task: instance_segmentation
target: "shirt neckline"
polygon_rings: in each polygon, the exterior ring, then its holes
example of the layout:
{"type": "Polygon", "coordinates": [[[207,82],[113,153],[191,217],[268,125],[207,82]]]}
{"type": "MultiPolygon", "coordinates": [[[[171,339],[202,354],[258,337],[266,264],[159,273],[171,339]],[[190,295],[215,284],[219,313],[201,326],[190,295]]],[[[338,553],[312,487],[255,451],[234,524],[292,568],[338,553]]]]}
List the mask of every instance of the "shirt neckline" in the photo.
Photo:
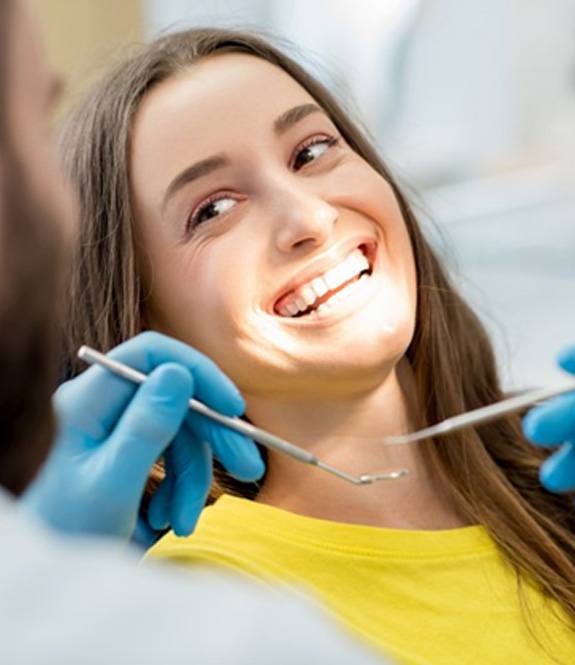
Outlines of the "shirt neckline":
{"type": "Polygon", "coordinates": [[[387,555],[422,558],[467,555],[496,551],[496,545],[484,526],[476,525],[440,530],[414,530],[377,527],[330,521],[301,515],[272,506],[224,493],[209,509],[214,517],[229,516],[235,529],[254,528],[291,543],[298,542],[323,548],[343,550],[349,553],[387,555]]]}

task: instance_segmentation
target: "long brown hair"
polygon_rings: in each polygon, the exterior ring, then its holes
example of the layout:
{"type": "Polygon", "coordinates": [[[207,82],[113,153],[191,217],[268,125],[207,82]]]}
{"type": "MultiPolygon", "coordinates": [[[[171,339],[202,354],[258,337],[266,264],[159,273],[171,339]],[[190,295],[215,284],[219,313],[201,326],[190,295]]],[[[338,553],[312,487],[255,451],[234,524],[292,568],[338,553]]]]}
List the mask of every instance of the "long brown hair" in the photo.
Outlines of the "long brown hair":
{"type": "MultiPolygon", "coordinates": [[[[404,196],[372,146],[332,95],[292,60],[260,36],[235,30],[196,29],[172,34],[141,48],[102,80],[71,117],[63,137],[63,152],[68,172],[80,190],[82,215],[80,244],[71,283],[70,311],[66,332],[70,362],[75,371],[80,370],[73,357],[78,345],[87,344],[106,350],[141,330],[142,287],[137,268],[133,213],[130,203],[128,160],[131,122],[141,100],[153,86],[214,53],[239,52],[257,56],[283,69],[320,103],[350,146],[391,184],[401,207],[413,246],[418,275],[418,308],[415,335],[406,354],[413,368],[424,420],[429,424],[502,398],[491,344],[479,320],[457,293],[422,232],[404,196]]],[[[485,526],[521,579],[523,574],[535,581],[546,595],[557,600],[575,624],[575,516],[570,497],[549,494],[538,482],[538,468],[544,455],[522,439],[519,417],[510,417],[474,430],[439,438],[425,448],[430,462],[451,490],[462,513],[485,526]]]]}
{"type": "Polygon", "coordinates": [[[14,33],[13,29],[19,2],[0,0],[0,332],[0,485],[15,494],[21,494],[48,455],[55,429],[51,400],[51,395],[56,385],[59,300],[61,286],[59,259],[60,255],[58,225],[50,216],[43,201],[37,199],[15,147],[7,113],[10,90],[9,51],[14,33]]]}

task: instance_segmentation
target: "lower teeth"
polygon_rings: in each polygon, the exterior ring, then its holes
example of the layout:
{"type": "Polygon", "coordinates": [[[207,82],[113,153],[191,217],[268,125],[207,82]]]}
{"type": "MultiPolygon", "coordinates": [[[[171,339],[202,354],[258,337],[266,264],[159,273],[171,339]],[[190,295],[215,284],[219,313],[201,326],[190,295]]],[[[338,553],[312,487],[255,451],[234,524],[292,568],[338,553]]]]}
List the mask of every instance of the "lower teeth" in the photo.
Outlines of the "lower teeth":
{"type": "Polygon", "coordinates": [[[316,309],[312,310],[306,314],[295,315],[293,318],[300,318],[303,316],[309,316],[318,315],[326,312],[334,306],[338,305],[341,302],[348,298],[360,282],[362,282],[369,278],[370,274],[368,273],[363,273],[356,281],[351,283],[342,290],[334,295],[326,301],[318,306],[316,309]]]}

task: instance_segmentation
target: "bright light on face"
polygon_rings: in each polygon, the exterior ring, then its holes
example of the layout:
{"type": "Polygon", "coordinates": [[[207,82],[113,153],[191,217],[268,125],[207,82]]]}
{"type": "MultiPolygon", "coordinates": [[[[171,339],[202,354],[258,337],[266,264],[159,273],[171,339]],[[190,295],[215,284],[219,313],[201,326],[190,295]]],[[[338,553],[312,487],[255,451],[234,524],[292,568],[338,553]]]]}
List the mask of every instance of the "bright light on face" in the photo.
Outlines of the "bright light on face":
{"type": "Polygon", "coordinates": [[[415,317],[415,267],[407,230],[392,190],[388,183],[348,146],[338,129],[314,99],[284,71],[256,57],[240,54],[213,56],[154,88],[146,97],[135,119],[131,159],[132,189],[139,235],[150,268],[145,276],[150,292],[147,317],[152,326],[187,341],[214,359],[247,394],[325,395],[369,389],[390,372],[411,341],[415,317]]]}

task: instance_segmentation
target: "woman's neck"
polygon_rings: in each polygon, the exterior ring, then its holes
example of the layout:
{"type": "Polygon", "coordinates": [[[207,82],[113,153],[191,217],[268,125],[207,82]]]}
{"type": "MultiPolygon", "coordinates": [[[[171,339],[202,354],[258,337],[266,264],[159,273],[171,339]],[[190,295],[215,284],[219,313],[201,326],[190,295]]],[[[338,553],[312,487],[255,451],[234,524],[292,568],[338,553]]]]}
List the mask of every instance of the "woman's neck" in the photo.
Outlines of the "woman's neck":
{"type": "Polygon", "coordinates": [[[402,478],[358,487],[339,479],[315,467],[305,466],[282,454],[269,452],[266,480],[258,496],[257,501],[300,514],[316,518],[381,527],[430,530],[453,528],[469,524],[458,512],[445,484],[440,481],[423,454],[421,446],[430,445],[425,443],[408,446],[383,446],[382,439],[387,435],[409,431],[417,420],[417,406],[406,397],[414,394],[411,371],[405,362],[372,392],[349,399],[318,400],[304,403],[296,401],[280,402],[248,397],[248,414],[254,423],[312,452],[323,461],[355,475],[404,468],[409,469],[409,475],[402,478]]]}

